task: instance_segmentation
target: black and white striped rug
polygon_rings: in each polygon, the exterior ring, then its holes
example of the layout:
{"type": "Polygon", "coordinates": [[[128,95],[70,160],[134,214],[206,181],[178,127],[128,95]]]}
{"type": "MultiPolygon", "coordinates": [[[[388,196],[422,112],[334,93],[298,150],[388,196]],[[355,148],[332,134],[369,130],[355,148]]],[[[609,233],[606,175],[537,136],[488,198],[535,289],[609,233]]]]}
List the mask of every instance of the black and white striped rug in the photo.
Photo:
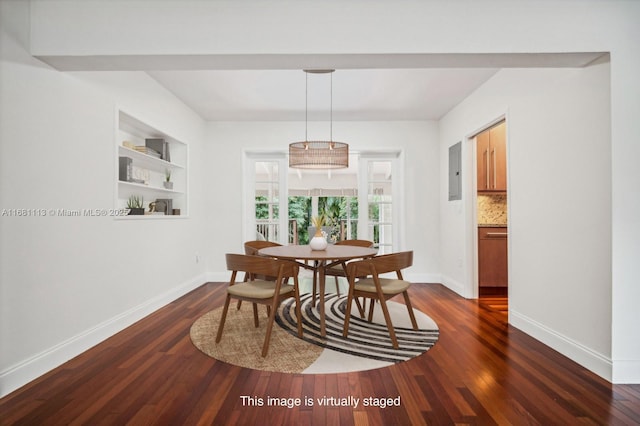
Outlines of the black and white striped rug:
{"type": "MultiPolygon", "coordinates": [[[[405,304],[387,300],[387,304],[399,344],[399,349],[394,349],[379,304],[375,307],[373,322],[370,323],[360,317],[355,304],[352,308],[348,337],[342,336],[347,296],[338,297],[334,294],[327,294],[325,301],[326,327],[326,338],[320,337],[320,320],[318,307],[312,306],[311,294],[301,295],[303,324],[303,340],[324,348],[334,354],[324,354],[328,364],[361,362],[362,358],[372,361],[371,368],[379,367],[408,360],[429,350],[438,341],[439,333],[437,325],[430,317],[415,309],[414,310],[419,329],[413,331],[405,304]]],[[[276,318],[278,325],[293,335],[297,335],[297,323],[295,313],[295,299],[291,298],[283,302],[279,308],[276,318]]],[[[335,372],[330,366],[330,371],[326,371],[321,361],[316,372],[335,372]]],[[[346,370],[351,370],[345,365],[346,370]]]]}

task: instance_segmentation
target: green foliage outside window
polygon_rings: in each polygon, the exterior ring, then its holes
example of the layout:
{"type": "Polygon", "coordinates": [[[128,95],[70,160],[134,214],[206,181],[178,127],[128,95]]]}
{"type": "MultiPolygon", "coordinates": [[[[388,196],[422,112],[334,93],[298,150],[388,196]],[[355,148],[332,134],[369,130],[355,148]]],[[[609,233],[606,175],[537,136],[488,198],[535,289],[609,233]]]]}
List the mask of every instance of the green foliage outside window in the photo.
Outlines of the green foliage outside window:
{"type": "MultiPolygon", "coordinates": [[[[351,223],[351,235],[345,236],[350,239],[357,239],[357,230],[358,204],[357,197],[318,197],[318,212],[326,216],[326,226],[332,226],[335,230],[334,238],[339,235],[341,223],[349,220],[351,223]]],[[[288,198],[288,219],[297,221],[299,244],[308,244],[309,240],[308,228],[311,224],[312,205],[312,201],[311,197],[305,196],[292,196],[288,198]]],[[[256,219],[269,219],[269,205],[267,197],[263,196],[256,196],[256,200],[255,209],[256,219]]],[[[277,218],[277,211],[274,211],[277,218]]],[[[277,205],[272,207],[276,209],[277,205]]]]}
{"type": "Polygon", "coordinates": [[[307,229],[310,224],[311,212],[311,197],[297,196],[288,197],[289,220],[296,219],[298,230],[299,244],[308,244],[309,240],[307,229]]]}
{"type": "Polygon", "coordinates": [[[269,211],[267,201],[268,201],[266,196],[256,196],[255,199],[255,209],[256,207],[255,216],[256,219],[269,219],[269,211]]]}

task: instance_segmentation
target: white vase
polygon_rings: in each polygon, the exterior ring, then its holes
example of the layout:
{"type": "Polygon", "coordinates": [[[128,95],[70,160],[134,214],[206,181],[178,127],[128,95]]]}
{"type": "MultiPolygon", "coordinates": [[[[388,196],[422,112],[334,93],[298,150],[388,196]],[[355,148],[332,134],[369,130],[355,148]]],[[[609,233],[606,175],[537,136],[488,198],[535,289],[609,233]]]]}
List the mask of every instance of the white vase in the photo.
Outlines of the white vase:
{"type": "Polygon", "coordinates": [[[328,244],[326,238],[322,236],[314,236],[309,243],[310,246],[312,250],[325,250],[328,244]]]}

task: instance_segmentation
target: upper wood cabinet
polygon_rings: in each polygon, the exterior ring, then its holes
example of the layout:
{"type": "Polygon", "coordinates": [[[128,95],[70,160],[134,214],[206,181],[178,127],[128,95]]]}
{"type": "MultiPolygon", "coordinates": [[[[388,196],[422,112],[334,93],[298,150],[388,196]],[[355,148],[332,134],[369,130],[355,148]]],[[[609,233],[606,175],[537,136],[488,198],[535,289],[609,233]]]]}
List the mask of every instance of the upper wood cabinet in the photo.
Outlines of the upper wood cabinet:
{"type": "Polygon", "coordinates": [[[503,120],[502,122],[481,133],[476,136],[477,150],[477,187],[478,191],[507,191],[506,156],[506,125],[503,120]]]}

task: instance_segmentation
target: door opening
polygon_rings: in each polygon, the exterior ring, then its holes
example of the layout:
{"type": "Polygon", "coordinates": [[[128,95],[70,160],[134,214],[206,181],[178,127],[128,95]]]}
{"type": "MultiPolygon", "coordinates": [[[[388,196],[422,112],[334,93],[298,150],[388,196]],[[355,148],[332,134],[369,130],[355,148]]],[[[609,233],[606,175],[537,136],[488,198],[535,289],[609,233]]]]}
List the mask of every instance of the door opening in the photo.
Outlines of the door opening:
{"type": "Polygon", "coordinates": [[[475,136],[476,154],[476,185],[477,239],[478,293],[481,303],[488,304],[494,309],[507,311],[508,295],[508,238],[507,167],[507,142],[506,121],[502,120],[481,132],[475,136]]]}

